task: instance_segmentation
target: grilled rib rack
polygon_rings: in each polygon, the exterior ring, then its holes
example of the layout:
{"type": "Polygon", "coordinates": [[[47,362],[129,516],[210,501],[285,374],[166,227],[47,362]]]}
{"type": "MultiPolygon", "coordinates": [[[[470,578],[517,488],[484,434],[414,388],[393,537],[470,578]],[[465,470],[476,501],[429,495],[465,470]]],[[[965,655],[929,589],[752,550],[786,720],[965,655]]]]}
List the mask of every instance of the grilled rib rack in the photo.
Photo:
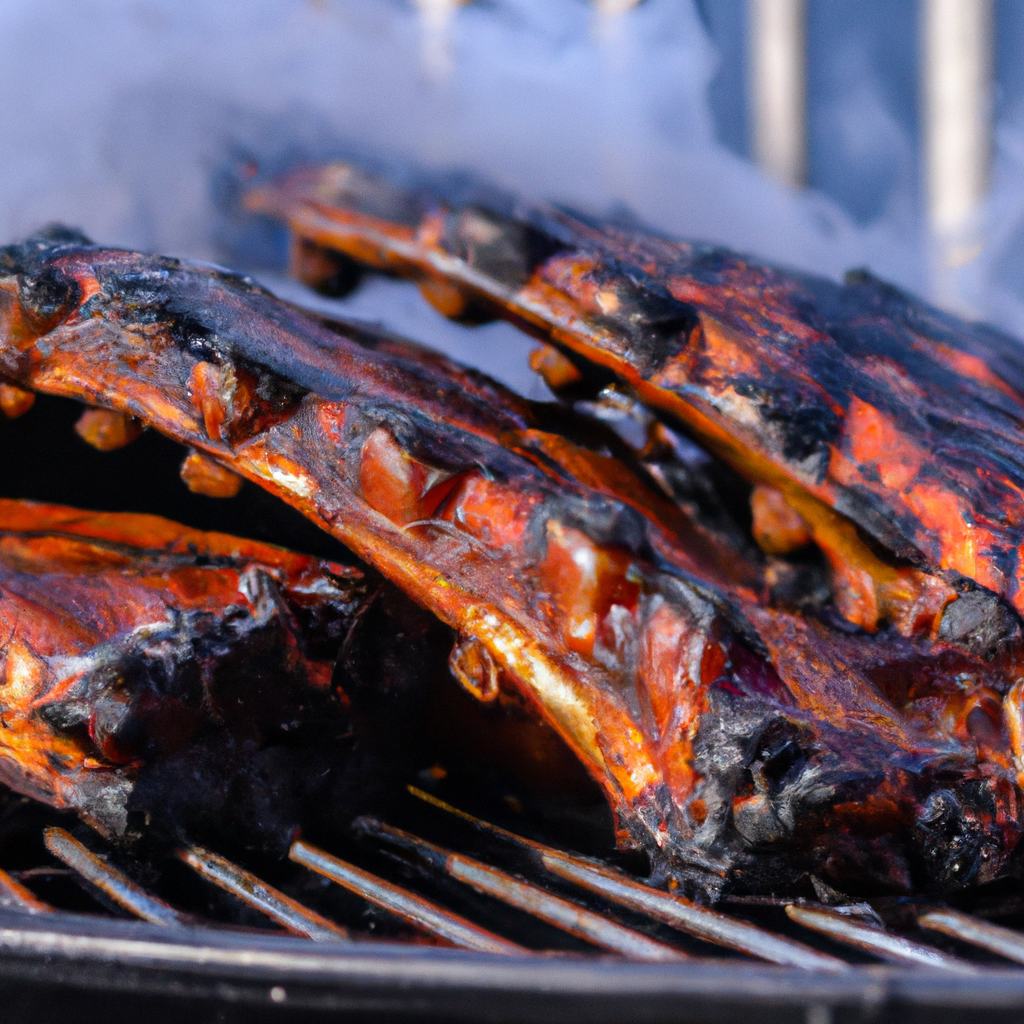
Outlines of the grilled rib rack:
{"type": "Polygon", "coordinates": [[[291,847],[287,892],[213,851],[187,846],[173,850],[174,865],[143,868],[151,883],[138,883],[139,865],[81,831],[77,837],[57,823],[43,826],[43,840],[53,863],[0,875],[0,974],[9,997],[0,1003],[0,1020],[109,1020],[114,1005],[156,1020],[179,1020],[185,1010],[197,1020],[319,1019],[346,1010],[345,1020],[722,1020],[799,1020],[814,1024],[852,1020],[965,1020],[984,1011],[986,1022],[1024,1018],[1024,934],[949,906],[911,901],[843,905],[781,900],[734,900],[721,911],[704,908],[609,866],[517,835],[470,816],[417,789],[424,812],[419,825],[452,838],[456,850],[374,817],[355,821],[353,845],[339,854],[298,839],[291,847]]]}

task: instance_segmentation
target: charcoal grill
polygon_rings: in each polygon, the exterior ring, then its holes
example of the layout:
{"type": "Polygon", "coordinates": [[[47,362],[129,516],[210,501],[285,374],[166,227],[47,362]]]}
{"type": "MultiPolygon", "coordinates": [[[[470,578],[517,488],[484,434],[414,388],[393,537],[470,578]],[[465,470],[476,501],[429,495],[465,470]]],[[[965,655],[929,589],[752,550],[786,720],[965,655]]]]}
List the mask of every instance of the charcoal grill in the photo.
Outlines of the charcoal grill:
{"type": "MultiPolygon", "coordinates": [[[[227,860],[220,851],[193,847],[150,849],[132,857],[105,843],[74,819],[0,792],[0,1020],[44,1022],[127,1019],[217,1021],[344,1019],[354,1021],[798,1021],[814,1024],[849,1021],[1014,1020],[1024,1019],[1024,900],[1007,884],[957,904],[893,900],[851,905],[823,888],[817,900],[734,899],[711,911],[645,885],[637,865],[591,861],[575,851],[595,852],[571,822],[547,831],[525,819],[519,828],[502,803],[449,806],[423,781],[385,813],[356,820],[350,837],[324,849],[299,840],[286,862],[227,860]]],[[[271,538],[315,552],[325,539],[297,518],[273,518],[274,509],[256,493],[249,523],[212,520],[221,511],[195,505],[174,477],[181,451],[152,435],[116,460],[76,449],[70,427],[77,409],[41,399],[51,415],[5,424],[5,491],[19,496],[158,512],[210,527],[271,538]]]]}

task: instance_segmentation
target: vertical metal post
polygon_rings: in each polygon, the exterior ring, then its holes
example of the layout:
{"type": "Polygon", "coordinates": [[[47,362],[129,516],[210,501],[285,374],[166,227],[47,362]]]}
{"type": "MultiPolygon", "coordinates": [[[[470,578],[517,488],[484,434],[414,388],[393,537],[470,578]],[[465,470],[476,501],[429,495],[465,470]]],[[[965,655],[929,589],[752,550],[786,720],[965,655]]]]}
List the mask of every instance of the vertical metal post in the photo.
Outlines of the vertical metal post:
{"type": "Polygon", "coordinates": [[[636,5],[640,0],[594,0],[596,5],[599,17],[615,17],[624,14],[636,5]]]}
{"type": "Polygon", "coordinates": [[[942,304],[970,312],[958,288],[959,270],[971,262],[981,250],[983,237],[977,214],[988,187],[992,142],[993,0],[922,0],[922,101],[924,126],[925,178],[929,228],[932,240],[932,296],[942,304]]]}
{"type": "Polygon", "coordinates": [[[750,105],[752,118],[754,156],[758,164],[781,182],[796,187],[803,186],[806,177],[806,0],[748,0],[749,66],[750,105]]]}
{"type": "Polygon", "coordinates": [[[450,26],[456,8],[469,0],[413,0],[419,9],[422,28],[422,55],[424,71],[428,79],[436,83],[443,82],[449,78],[454,68],[454,61],[451,49],[450,26]]]}

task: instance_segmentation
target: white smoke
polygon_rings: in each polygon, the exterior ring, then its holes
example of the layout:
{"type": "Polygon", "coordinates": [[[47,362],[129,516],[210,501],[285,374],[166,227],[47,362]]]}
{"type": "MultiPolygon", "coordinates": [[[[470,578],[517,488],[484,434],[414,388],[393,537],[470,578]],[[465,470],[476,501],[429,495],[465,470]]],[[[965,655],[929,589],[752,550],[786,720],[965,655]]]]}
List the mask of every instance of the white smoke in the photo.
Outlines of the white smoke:
{"type": "MultiPolygon", "coordinates": [[[[426,26],[410,0],[246,0],[63,0],[59,5],[6,0],[0,7],[0,241],[9,241],[55,219],[80,227],[98,241],[207,259],[222,259],[211,180],[229,154],[327,153],[339,145],[436,169],[466,168],[524,196],[561,201],[596,212],[624,207],[663,232],[719,242],[779,263],[835,277],[851,266],[863,266],[916,291],[923,291],[926,267],[917,198],[917,166],[910,142],[889,113],[856,50],[836,55],[849,66],[834,116],[851,163],[890,182],[880,214],[861,225],[820,193],[787,190],[717,143],[706,92],[719,58],[690,0],[649,0],[621,17],[600,19],[584,0],[483,0],[460,9],[451,23],[426,26]]],[[[1024,306],[1013,284],[1013,266],[1024,265],[1024,130],[1009,122],[1001,126],[987,247],[965,274],[972,303],[986,317],[1024,334],[1024,306]]],[[[478,363],[498,358],[490,369],[522,390],[532,386],[521,355],[530,345],[505,326],[465,329],[443,323],[406,287],[378,280],[335,308],[350,309],[478,363]]]]}

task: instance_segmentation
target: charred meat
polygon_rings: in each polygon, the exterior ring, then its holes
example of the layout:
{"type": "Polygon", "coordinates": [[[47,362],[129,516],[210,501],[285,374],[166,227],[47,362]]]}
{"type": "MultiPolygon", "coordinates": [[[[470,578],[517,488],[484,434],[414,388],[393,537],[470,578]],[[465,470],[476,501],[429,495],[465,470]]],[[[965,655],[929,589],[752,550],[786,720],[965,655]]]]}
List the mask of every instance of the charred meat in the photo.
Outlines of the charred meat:
{"type": "Polygon", "coordinates": [[[186,830],[278,849],[319,803],[328,799],[353,760],[351,702],[333,680],[338,648],[369,596],[361,571],[218,534],[200,533],[152,516],[85,513],[63,507],[0,500],[0,627],[3,631],[0,748],[0,772],[7,786],[59,808],[72,809],[108,836],[123,838],[147,818],[186,830]]]}
{"type": "MultiPolygon", "coordinates": [[[[672,876],[697,893],[776,888],[799,871],[812,872],[845,891],[940,889],[994,878],[1011,870],[1020,829],[1018,774],[1024,755],[1024,717],[1012,643],[987,660],[967,646],[938,637],[843,631],[772,605],[761,564],[670,499],[641,463],[604,432],[566,412],[525,403],[494,383],[405,343],[309,316],[277,300],[247,279],[203,266],[93,246],[80,237],[52,232],[1,251],[0,368],[13,402],[35,391],[77,398],[121,423],[150,426],[191,448],[184,473],[191,486],[223,488],[235,473],[280,496],[337,538],[456,634],[448,660],[452,674],[482,703],[512,693],[558,732],[602,788],[618,821],[620,842],[648,851],[662,880],[672,876]]],[[[944,577],[883,563],[916,593],[915,629],[961,599],[952,588],[939,604],[929,603],[944,577]]],[[[835,517],[883,565],[850,520],[835,517]]]]}
{"type": "Polygon", "coordinates": [[[1019,343],[991,329],[959,321],[860,271],[841,285],[807,275],[787,274],[717,247],[668,240],[643,230],[594,221],[554,208],[523,208],[504,198],[455,190],[403,189],[344,164],[297,171],[276,186],[252,190],[247,205],[285,220],[292,233],[293,270],[317,285],[332,262],[352,261],[415,278],[428,299],[449,316],[504,315],[554,346],[537,354],[535,365],[554,389],[575,398],[614,382],[672,425],[683,428],[754,484],[755,532],[771,554],[785,553],[813,539],[830,564],[835,602],[846,620],[871,632],[889,622],[905,635],[937,635],[985,650],[1019,631],[1019,613],[1024,612],[1023,501],[1024,360],[1019,343]]]}

